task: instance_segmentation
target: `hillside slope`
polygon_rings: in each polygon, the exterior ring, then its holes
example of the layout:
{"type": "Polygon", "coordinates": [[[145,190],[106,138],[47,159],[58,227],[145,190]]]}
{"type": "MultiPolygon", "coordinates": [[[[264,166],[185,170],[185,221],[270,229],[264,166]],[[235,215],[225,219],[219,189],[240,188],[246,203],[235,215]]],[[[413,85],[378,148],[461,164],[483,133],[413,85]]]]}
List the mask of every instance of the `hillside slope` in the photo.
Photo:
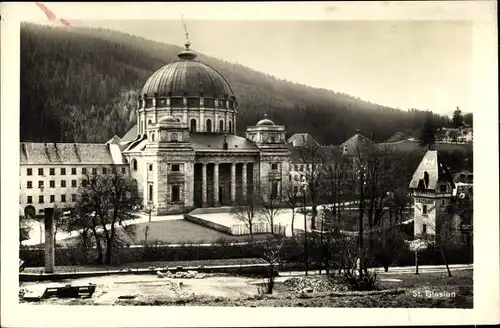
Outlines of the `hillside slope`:
{"type": "MultiPolygon", "coordinates": [[[[49,27],[23,23],[21,29],[21,141],[70,142],[104,142],[115,134],[122,136],[135,122],[135,110],[137,94],[149,75],[162,66],[175,60],[180,47],[152,41],[111,30],[83,28],[49,27]]],[[[416,110],[407,112],[374,104],[343,94],[284,81],[242,66],[200,54],[198,59],[212,66],[225,76],[232,87],[239,104],[238,133],[242,134],[247,125],[253,124],[266,113],[279,124],[285,124],[289,135],[298,132],[309,132],[322,144],[339,144],[347,139],[359,128],[367,135],[373,135],[376,141],[384,141],[399,130],[406,135],[419,128],[425,112],[416,110]]],[[[446,124],[447,118],[435,116],[440,125],[446,124]]]]}

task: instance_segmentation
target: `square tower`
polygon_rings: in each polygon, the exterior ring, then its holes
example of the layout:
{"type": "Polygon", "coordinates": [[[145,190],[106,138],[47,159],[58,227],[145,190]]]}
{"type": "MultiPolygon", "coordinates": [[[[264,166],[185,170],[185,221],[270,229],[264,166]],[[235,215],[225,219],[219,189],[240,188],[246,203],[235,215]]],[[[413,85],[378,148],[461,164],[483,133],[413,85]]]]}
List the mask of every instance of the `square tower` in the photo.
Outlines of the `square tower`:
{"type": "Polygon", "coordinates": [[[455,189],[455,184],[452,176],[436,150],[429,150],[424,156],[413,176],[409,186],[414,206],[414,236],[425,236],[435,240],[435,235],[440,235],[442,230],[442,222],[440,222],[448,206],[454,197],[455,189]]]}

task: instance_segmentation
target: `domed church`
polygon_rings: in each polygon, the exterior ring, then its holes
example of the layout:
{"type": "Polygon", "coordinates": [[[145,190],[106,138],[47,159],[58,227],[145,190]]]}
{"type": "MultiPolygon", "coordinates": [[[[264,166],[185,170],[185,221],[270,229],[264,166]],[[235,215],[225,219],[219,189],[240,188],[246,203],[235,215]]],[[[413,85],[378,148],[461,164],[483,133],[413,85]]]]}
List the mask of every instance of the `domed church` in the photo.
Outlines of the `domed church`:
{"type": "Polygon", "coordinates": [[[46,207],[70,208],[75,204],[81,179],[88,173],[105,174],[118,168],[122,174],[129,174],[136,184],[145,205],[152,209],[152,214],[157,215],[186,212],[194,208],[228,206],[243,202],[258,191],[265,200],[271,193],[280,194],[283,182],[288,181],[290,169],[290,152],[287,146],[285,128],[266,118],[247,128],[245,137],[236,135],[237,115],[237,100],[229,84],[221,74],[211,67],[197,60],[197,54],[190,49],[190,42],[186,40],[184,50],[178,53],[178,60],[160,68],[146,80],[137,104],[136,116],[137,124],[121,138],[116,135],[104,144],[68,143],[44,143],[20,142],[20,215],[32,217],[42,215],[46,207]]]}
{"type": "Polygon", "coordinates": [[[230,206],[243,201],[259,190],[262,197],[267,198],[271,193],[280,194],[283,181],[288,181],[290,153],[286,143],[286,132],[284,127],[266,118],[247,128],[245,137],[236,136],[237,112],[237,100],[229,84],[221,74],[211,67],[197,60],[197,55],[190,47],[190,42],[186,40],[184,50],[177,54],[178,60],[160,68],[147,79],[138,100],[136,113],[137,123],[123,138],[114,137],[108,143],[118,145],[122,155],[128,164],[131,177],[136,180],[145,205],[150,206],[156,215],[184,212],[194,208],[207,207],[230,206]]]}

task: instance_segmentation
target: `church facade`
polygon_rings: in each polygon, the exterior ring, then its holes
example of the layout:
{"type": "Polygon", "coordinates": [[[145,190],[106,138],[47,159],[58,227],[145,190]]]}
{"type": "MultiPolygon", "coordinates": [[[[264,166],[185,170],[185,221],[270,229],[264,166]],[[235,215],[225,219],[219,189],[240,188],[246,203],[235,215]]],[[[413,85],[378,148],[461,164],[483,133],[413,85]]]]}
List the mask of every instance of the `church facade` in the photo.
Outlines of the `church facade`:
{"type": "Polygon", "coordinates": [[[196,59],[197,54],[190,49],[190,42],[186,41],[184,50],[178,53],[178,60],[162,67],[148,78],[138,99],[136,112],[137,124],[122,137],[115,136],[105,144],[97,145],[59,143],[55,144],[39,143],[21,143],[21,180],[20,215],[37,215],[46,207],[70,207],[76,200],[76,193],[82,177],[87,171],[106,173],[114,167],[129,175],[136,183],[145,206],[151,208],[154,215],[181,213],[200,207],[228,206],[243,202],[257,193],[265,199],[272,194],[280,194],[284,183],[289,180],[290,168],[290,151],[287,145],[285,127],[265,118],[248,127],[244,137],[235,135],[237,120],[237,101],[229,84],[219,72],[196,59]],[[45,171],[55,172],[57,166],[59,182],[55,182],[45,171]],[[65,179],[66,172],[74,174],[65,179]],[[37,171],[44,174],[36,176],[37,171]]]}

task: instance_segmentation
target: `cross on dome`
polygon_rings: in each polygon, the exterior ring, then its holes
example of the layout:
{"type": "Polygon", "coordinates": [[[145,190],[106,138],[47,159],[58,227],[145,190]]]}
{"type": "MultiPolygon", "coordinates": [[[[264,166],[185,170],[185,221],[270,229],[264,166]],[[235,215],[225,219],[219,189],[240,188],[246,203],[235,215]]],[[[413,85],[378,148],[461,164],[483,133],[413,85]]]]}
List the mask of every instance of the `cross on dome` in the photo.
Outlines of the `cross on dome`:
{"type": "Polygon", "coordinates": [[[189,39],[189,34],[187,28],[187,27],[184,21],[183,14],[181,14],[181,19],[183,26],[185,34],[186,39],[184,43],[184,50],[178,53],[177,55],[179,59],[184,60],[192,60],[196,58],[197,54],[191,50],[189,49],[191,45],[191,43],[189,39]]]}

